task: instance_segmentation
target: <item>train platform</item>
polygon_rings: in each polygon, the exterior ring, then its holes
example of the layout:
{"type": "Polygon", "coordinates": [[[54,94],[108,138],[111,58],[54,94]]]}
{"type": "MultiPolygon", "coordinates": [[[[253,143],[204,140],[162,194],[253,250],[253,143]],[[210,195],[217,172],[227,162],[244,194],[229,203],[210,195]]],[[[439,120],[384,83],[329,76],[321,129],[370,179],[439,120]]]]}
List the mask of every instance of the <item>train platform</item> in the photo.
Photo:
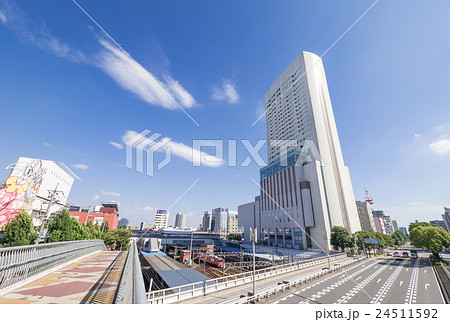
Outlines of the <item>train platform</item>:
{"type": "Polygon", "coordinates": [[[197,282],[204,281],[210,279],[209,277],[181,263],[166,255],[160,255],[141,252],[144,256],[145,259],[151,267],[153,272],[153,276],[156,277],[155,273],[157,274],[157,278],[164,282],[166,286],[170,288],[197,282]]]}
{"type": "Polygon", "coordinates": [[[66,266],[53,271],[43,276],[28,283],[23,284],[6,293],[0,295],[0,304],[111,304],[113,303],[123,268],[126,258],[126,252],[100,251],[82,258],[66,266]]]}

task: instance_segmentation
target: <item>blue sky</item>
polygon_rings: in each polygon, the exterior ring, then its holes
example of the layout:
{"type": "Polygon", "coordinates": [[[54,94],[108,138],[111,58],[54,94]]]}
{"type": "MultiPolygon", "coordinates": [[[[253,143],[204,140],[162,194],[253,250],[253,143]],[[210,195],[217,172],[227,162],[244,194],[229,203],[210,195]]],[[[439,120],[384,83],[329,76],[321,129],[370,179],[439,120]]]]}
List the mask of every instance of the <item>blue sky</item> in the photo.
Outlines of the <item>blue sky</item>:
{"type": "MultiPolygon", "coordinates": [[[[204,210],[220,207],[236,209],[238,205],[252,200],[259,190],[252,179],[258,181],[259,168],[254,161],[247,167],[208,166],[196,167],[181,157],[173,156],[171,163],[151,177],[126,167],[123,137],[129,131],[139,132],[148,129],[190,147],[193,139],[248,140],[254,144],[265,137],[264,118],[254,125],[266,91],[283,70],[304,50],[322,55],[374,1],[260,1],[257,6],[254,1],[78,1],[80,5],[132,58],[123,53],[72,1],[0,1],[0,105],[2,122],[0,148],[2,169],[22,156],[61,161],[70,166],[82,179],[74,184],[69,200],[76,205],[95,204],[102,200],[119,200],[122,216],[131,219],[132,223],[153,222],[155,208],[169,208],[198,178],[198,182],[171,209],[171,224],[177,211],[187,213],[187,225],[198,226],[204,210]],[[199,127],[179,108],[177,103],[197,122],[199,127]],[[173,96],[173,102],[161,89],[173,96]]],[[[423,220],[441,219],[442,207],[450,205],[450,124],[449,91],[450,85],[448,1],[392,1],[380,0],[323,58],[327,79],[345,161],[349,167],[356,199],[362,199],[366,187],[374,199],[376,209],[383,209],[403,226],[416,219],[423,220]]],[[[238,165],[247,157],[242,145],[238,145],[238,165]]],[[[6,179],[7,171],[1,169],[0,176],[6,179]]],[[[264,147],[259,153],[266,159],[264,147]]],[[[156,153],[161,161],[163,153],[156,153]]]]}

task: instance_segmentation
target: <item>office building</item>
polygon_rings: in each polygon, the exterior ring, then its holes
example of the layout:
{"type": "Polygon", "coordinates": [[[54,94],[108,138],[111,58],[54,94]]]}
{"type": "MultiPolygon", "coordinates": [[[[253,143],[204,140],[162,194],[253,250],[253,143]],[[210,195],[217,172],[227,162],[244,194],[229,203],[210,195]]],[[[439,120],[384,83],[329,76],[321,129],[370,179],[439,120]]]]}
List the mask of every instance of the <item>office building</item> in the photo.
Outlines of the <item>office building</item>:
{"type": "Polygon", "coordinates": [[[209,211],[205,211],[202,220],[202,231],[205,232],[212,232],[212,217],[209,211]]]}
{"type": "Polygon", "coordinates": [[[376,230],[374,221],[371,208],[369,204],[365,201],[356,201],[357,210],[360,222],[361,228],[364,231],[374,231],[376,230]]]}
{"type": "Polygon", "coordinates": [[[384,217],[385,217],[384,212],[385,211],[379,210],[373,210],[372,213],[375,225],[375,227],[376,231],[380,233],[387,234],[387,231],[385,222],[384,217]]]}
{"type": "Polygon", "coordinates": [[[430,221],[430,223],[431,225],[435,225],[443,228],[444,230],[448,231],[444,221],[442,220],[432,220],[434,221],[430,221]]]}
{"type": "Polygon", "coordinates": [[[406,227],[399,227],[399,230],[406,235],[408,235],[408,231],[406,227]]]}
{"type": "Polygon", "coordinates": [[[398,225],[396,220],[392,220],[393,228],[394,228],[394,232],[398,230],[398,228],[399,230],[398,225]]]}
{"type": "Polygon", "coordinates": [[[169,214],[167,210],[157,210],[156,212],[154,225],[155,227],[155,229],[165,229],[169,226],[168,225],[169,214]]]}
{"type": "Polygon", "coordinates": [[[450,232],[450,208],[444,207],[444,214],[442,214],[442,217],[447,230],[448,231],[450,232]]]}
{"type": "Polygon", "coordinates": [[[226,208],[216,208],[212,210],[212,221],[214,222],[213,226],[215,226],[212,228],[214,233],[220,234],[222,236],[226,236],[228,225],[227,227],[228,221],[228,209],[226,208]]]}
{"type": "Polygon", "coordinates": [[[52,161],[36,159],[24,157],[20,157],[17,162],[7,167],[6,170],[10,170],[9,176],[0,187],[0,231],[5,224],[19,213],[26,211],[31,215],[35,226],[41,225],[42,219],[47,217],[52,213],[67,207],[66,202],[71,190],[74,181],[73,174],[64,164],[52,161]],[[55,190],[58,190],[56,200],[49,209],[50,193],[55,190]]]}
{"type": "MultiPolygon", "coordinates": [[[[303,249],[310,248],[325,250],[330,248],[329,241],[332,226],[346,227],[351,233],[361,230],[348,168],[344,164],[323,66],[319,56],[304,51],[276,80],[265,95],[268,165],[260,170],[260,186],[261,236],[264,243],[286,247],[303,249]]],[[[245,231],[243,239],[248,240],[245,231]]],[[[242,217],[243,222],[248,221],[242,217]]]]}
{"type": "Polygon", "coordinates": [[[186,224],[186,215],[178,212],[176,215],[175,220],[175,228],[182,230],[185,228],[186,224]]]}
{"type": "Polygon", "coordinates": [[[384,220],[387,234],[391,235],[395,232],[394,227],[394,225],[390,216],[384,216],[383,218],[384,220]]]}
{"type": "Polygon", "coordinates": [[[239,233],[238,216],[238,212],[236,211],[228,211],[227,222],[227,234],[239,233]]]}

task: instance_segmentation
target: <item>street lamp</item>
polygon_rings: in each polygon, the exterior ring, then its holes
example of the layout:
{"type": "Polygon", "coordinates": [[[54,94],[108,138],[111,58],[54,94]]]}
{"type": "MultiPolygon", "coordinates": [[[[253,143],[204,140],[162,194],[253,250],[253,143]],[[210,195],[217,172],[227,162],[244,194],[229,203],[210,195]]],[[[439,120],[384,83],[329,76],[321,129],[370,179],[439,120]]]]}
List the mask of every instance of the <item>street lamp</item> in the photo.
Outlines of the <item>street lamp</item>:
{"type": "Polygon", "coordinates": [[[328,261],[328,269],[330,269],[331,268],[330,263],[329,249],[327,237],[324,231],[322,231],[323,238],[325,242],[326,249],[326,253],[328,261]]]}

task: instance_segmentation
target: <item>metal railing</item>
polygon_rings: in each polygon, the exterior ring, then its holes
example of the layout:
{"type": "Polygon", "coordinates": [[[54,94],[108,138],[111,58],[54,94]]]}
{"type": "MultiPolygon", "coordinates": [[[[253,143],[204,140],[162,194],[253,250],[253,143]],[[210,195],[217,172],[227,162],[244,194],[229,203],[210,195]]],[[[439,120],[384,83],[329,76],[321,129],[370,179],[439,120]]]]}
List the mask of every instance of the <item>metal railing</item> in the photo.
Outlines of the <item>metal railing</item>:
{"type": "Polygon", "coordinates": [[[71,260],[96,251],[106,250],[103,240],[85,240],[81,241],[72,241],[24,246],[0,248],[0,291],[8,287],[24,280],[44,271],[71,260]]]}
{"type": "MultiPolygon", "coordinates": [[[[228,288],[252,282],[253,280],[253,271],[228,276],[180,286],[161,290],[153,291],[147,293],[147,302],[150,304],[166,304],[180,301],[201,295],[205,295],[228,288]]],[[[297,262],[260,269],[255,272],[255,281],[265,279],[277,275],[285,273],[302,268],[323,263],[328,261],[328,257],[323,257],[297,262]]],[[[343,257],[347,257],[347,253],[330,256],[330,260],[335,260],[343,257]]]]}
{"type": "Polygon", "coordinates": [[[448,269],[446,269],[448,268],[444,266],[442,262],[440,262],[440,264],[445,273],[449,279],[450,281],[450,273],[448,269]]]}
{"type": "Polygon", "coordinates": [[[124,266],[119,284],[119,288],[116,297],[115,304],[147,304],[145,286],[140,264],[139,257],[139,253],[136,246],[135,241],[131,245],[127,255],[126,261],[124,266]]]}
{"type": "Polygon", "coordinates": [[[364,257],[359,257],[356,261],[350,262],[344,265],[334,266],[327,270],[323,270],[315,273],[306,277],[303,277],[289,281],[285,283],[282,283],[274,287],[270,287],[265,289],[258,292],[254,295],[246,297],[243,297],[223,302],[225,304],[246,304],[259,302],[263,299],[295,287],[312,281],[325,275],[352,265],[355,263],[365,259],[364,257]]]}

